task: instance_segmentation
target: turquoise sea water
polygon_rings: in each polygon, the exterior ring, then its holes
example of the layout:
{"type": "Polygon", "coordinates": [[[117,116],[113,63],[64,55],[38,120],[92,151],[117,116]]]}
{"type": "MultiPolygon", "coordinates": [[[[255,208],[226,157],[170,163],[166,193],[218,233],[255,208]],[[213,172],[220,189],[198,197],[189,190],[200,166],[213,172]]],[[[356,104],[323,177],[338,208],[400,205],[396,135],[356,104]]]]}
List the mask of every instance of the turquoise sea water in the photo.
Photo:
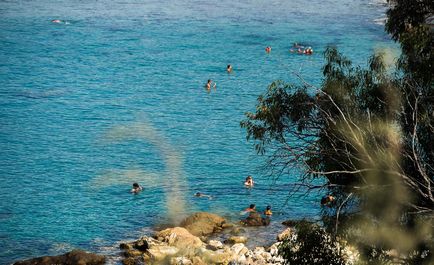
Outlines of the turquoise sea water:
{"type": "Polygon", "coordinates": [[[238,126],[245,112],[254,110],[256,98],[275,79],[297,82],[296,73],[317,86],[321,80],[322,53],[327,45],[335,45],[356,63],[365,65],[368,56],[377,48],[393,46],[389,38],[375,20],[384,16],[384,6],[375,1],[343,0],[318,0],[218,1],[187,0],[183,1],[54,1],[38,0],[34,1],[0,1],[0,265],[35,256],[59,254],[74,248],[110,253],[119,240],[137,237],[159,224],[169,222],[179,214],[201,210],[219,213],[236,220],[240,210],[255,202],[260,209],[271,203],[275,212],[273,223],[289,218],[318,218],[318,193],[302,198],[288,198],[290,175],[278,180],[268,179],[260,168],[265,160],[256,155],[251,143],[245,141],[245,132],[238,126]],[[314,49],[314,56],[293,55],[288,52],[294,42],[306,43],[314,49]],[[251,190],[245,189],[241,183],[248,174],[252,174],[258,184],[251,190]],[[132,182],[140,182],[146,190],[137,196],[128,193],[132,182]],[[207,93],[202,86],[210,78],[217,82],[217,89],[207,93]],[[216,196],[213,200],[193,198],[193,194],[199,191],[216,196]],[[233,65],[234,73],[229,75],[225,71],[227,63],[233,65]],[[273,48],[269,55],[263,51],[268,44],[273,48]],[[51,19],[62,19],[62,23],[51,23],[51,19]]]}

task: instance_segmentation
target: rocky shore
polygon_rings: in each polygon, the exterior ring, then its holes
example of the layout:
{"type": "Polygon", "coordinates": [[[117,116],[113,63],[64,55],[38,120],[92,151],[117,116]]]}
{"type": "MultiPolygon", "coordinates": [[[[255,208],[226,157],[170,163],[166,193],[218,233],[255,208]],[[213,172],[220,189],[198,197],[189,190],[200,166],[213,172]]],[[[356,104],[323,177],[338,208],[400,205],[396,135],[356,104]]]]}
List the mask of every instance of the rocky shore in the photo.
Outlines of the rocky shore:
{"type": "MultiPolygon", "coordinates": [[[[164,229],[151,236],[144,236],[137,240],[130,242],[124,242],[119,245],[122,257],[122,263],[126,265],[151,264],[186,265],[229,264],[269,265],[274,264],[283,264],[283,258],[278,255],[278,247],[284,238],[291,235],[291,228],[287,229],[277,236],[275,243],[268,246],[253,247],[249,249],[246,245],[249,239],[243,235],[248,226],[258,226],[267,225],[269,222],[256,213],[251,214],[244,220],[238,223],[231,223],[222,217],[211,213],[199,212],[188,217],[177,226],[164,229]],[[214,235],[218,235],[224,240],[216,240],[214,235]]],[[[107,262],[106,257],[80,250],[74,250],[62,255],[41,257],[17,262],[13,265],[53,264],[78,265],[101,265],[107,262]]]]}
{"type": "MultiPolygon", "coordinates": [[[[246,237],[237,235],[244,229],[240,224],[233,224],[229,223],[223,218],[214,214],[202,212],[203,213],[196,213],[184,220],[179,227],[168,228],[155,233],[152,237],[145,236],[136,241],[119,244],[123,252],[124,258],[122,262],[126,265],[147,264],[194,265],[219,264],[256,264],[261,265],[270,264],[283,264],[283,260],[278,254],[279,241],[270,246],[262,247],[256,247],[252,249],[247,248],[245,244],[248,240],[246,237]],[[209,236],[215,233],[222,233],[227,236],[226,240],[222,241],[210,239],[209,236]]],[[[247,219],[252,221],[243,222],[244,225],[251,226],[263,225],[265,222],[259,221],[260,215],[252,215],[247,219]]],[[[286,229],[282,234],[278,236],[278,240],[283,240],[285,236],[290,235],[290,229],[286,229]]]]}

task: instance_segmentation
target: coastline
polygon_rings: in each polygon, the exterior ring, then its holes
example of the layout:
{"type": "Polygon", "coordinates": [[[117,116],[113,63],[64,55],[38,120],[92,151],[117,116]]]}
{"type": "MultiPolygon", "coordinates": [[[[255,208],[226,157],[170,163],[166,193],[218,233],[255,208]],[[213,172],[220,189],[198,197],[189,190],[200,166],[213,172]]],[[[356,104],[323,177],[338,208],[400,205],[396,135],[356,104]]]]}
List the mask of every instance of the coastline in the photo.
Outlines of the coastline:
{"type": "MultiPolygon", "coordinates": [[[[239,222],[232,222],[212,213],[198,212],[186,218],[180,223],[175,226],[163,227],[141,235],[137,239],[121,241],[115,249],[110,248],[109,253],[87,253],[76,249],[61,255],[35,258],[22,261],[16,261],[13,265],[23,265],[32,264],[36,260],[38,264],[47,264],[68,257],[72,257],[74,253],[83,256],[84,264],[123,264],[127,265],[142,264],[169,264],[173,265],[192,264],[200,265],[207,264],[283,264],[283,260],[278,254],[278,246],[283,239],[282,232],[287,235],[290,229],[282,224],[275,224],[268,226],[258,226],[244,225],[239,222]],[[260,239],[265,233],[269,236],[265,241],[260,239]],[[104,262],[101,261],[104,256],[104,262]]],[[[262,218],[259,214],[255,214],[258,218],[262,218]]]]}

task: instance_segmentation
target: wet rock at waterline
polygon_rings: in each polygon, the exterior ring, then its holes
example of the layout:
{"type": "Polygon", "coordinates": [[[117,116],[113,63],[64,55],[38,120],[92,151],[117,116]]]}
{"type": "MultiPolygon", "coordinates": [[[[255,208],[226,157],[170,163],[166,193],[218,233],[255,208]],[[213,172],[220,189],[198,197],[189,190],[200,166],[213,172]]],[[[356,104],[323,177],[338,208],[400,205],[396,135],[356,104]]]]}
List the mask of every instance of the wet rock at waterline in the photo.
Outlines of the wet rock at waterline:
{"type": "Polygon", "coordinates": [[[104,265],[106,260],[104,256],[86,252],[81,250],[73,250],[73,251],[66,253],[62,255],[54,256],[47,256],[30,259],[22,261],[15,262],[14,265],[51,265],[55,264],[70,265],[104,265]]]}

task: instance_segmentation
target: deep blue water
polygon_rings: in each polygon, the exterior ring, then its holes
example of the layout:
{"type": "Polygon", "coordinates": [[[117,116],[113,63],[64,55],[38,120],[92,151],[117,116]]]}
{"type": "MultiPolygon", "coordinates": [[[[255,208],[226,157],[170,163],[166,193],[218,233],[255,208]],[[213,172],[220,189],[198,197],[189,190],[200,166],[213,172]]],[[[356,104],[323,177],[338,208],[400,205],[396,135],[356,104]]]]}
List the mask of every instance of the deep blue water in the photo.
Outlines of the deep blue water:
{"type": "Polygon", "coordinates": [[[260,167],[265,161],[256,155],[251,143],[245,141],[245,131],[238,126],[245,112],[254,110],[256,99],[274,79],[297,82],[296,72],[315,86],[321,83],[322,53],[328,45],[335,45],[357,64],[365,65],[369,55],[377,48],[393,46],[383,27],[373,22],[384,15],[384,7],[374,1],[344,0],[320,0],[214,1],[189,0],[183,1],[57,1],[37,0],[33,1],[0,1],[0,264],[40,255],[58,254],[77,247],[99,252],[107,252],[121,240],[136,237],[156,225],[169,222],[178,214],[200,210],[216,212],[234,219],[239,218],[238,212],[252,203],[263,209],[268,203],[274,207],[274,223],[284,219],[304,217],[317,218],[319,209],[318,194],[312,194],[303,198],[288,198],[290,174],[277,180],[265,177],[260,167]],[[313,46],[314,56],[292,55],[287,51],[295,41],[313,46]],[[245,189],[241,183],[248,174],[252,174],[258,184],[251,190],[245,189]],[[137,196],[128,193],[132,182],[140,182],[146,190],[137,196]],[[203,86],[209,77],[217,82],[217,89],[207,93],[203,86]],[[215,195],[213,200],[199,199],[192,196],[197,191],[215,195]],[[233,65],[234,73],[229,75],[225,71],[227,63],[233,65]],[[272,53],[266,54],[263,48],[272,45],[272,53]],[[51,19],[61,19],[63,23],[51,23],[51,19]]]}

